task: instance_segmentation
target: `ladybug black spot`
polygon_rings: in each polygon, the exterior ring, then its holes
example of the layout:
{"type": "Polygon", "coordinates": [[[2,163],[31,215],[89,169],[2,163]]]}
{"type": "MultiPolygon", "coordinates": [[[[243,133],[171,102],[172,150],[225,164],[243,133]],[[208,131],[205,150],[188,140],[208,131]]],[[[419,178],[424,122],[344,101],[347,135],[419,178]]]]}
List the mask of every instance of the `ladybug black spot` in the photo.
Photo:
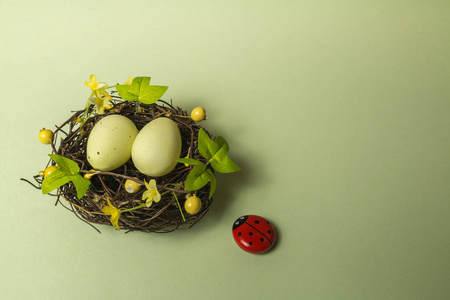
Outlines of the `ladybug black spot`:
{"type": "Polygon", "coordinates": [[[252,246],[254,244],[251,242],[249,242],[249,245],[252,246]]]}
{"type": "Polygon", "coordinates": [[[241,236],[243,234],[240,232],[239,231],[238,236],[241,236]]]}
{"type": "Polygon", "coordinates": [[[260,241],[263,242],[265,240],[262,238],[260,238],[260,241]]]}
{"type": "Polygon", "coordinates": [[[249,232],[249,235],[252,236],[253,234],[253,232],[249,232]]]}
{"type": "Polygon", "coordinates": [[[261,222],[259,220],[255,220],[255,224],[259,224],[261,222]]]}
{"type": "Polygon", "coordinates": [[[271,230],[268,230],[268,233],[271,234],[272,233],[271,230]]]}

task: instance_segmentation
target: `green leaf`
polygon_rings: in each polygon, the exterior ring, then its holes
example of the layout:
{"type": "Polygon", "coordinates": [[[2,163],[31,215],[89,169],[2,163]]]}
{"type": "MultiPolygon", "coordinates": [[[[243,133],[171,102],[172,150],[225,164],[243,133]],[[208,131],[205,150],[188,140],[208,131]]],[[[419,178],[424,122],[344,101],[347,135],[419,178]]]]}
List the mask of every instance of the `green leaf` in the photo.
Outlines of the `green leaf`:
{"type": "Polygon", "coordinates": [[[191,158],[180,158],[175,161],[182,163],[184,163],[197,166],[191,171],[186,180],[185,186],[187,190],[196,190],[201,188],[209,182],[211,182],[210,194],[209,198],[211,198],[214,193],[216,186],[216,179],[213,172],[209,169],[206,168],[206,165],[199,161],[191,158]]]}
{"type": "Polygon", "coordinates": [[[65,184],[71,180],[72,174],[68,172],[59,169],[54,171],[49,175],[45,177],[42,183],[42,194],[46,194],[65,184]]]}
{"type": "Polygon", "coordinates": [[[179,158],[175,160],[176,162],[183,163],[191,165],[198,165],[203,163],[199,161],[191,158],[179,158]]]}
{"type": "Polygon", "coordinates": [[[213,173],[210,169],[207,169],[204,173],[209,180],[211,184],[210,188],[210,192],[209,197],[210,198],[212,197],[215,191],[216,187],[216,179],[213,173]]]}
{"type": "MultiPolygon", "coordinates": [[[[139,78],[137,77],[138,78],[134,78],[131,85],[116,85],[115,87],[120,96],[125,100],[130,101],[138,101],[139,96],[140,92],[140,86],[142,82],[142,79],[138,84],[137,80],[135,83],[135,80],[139,78]]],[[[150,80],[150,78],[148,78],[148,83],[146,84],[149,84],[150,80]]]]}
{"type": "Polygon", "coordinates": [[[216,179],[211,169],[207,169],[206,165],[200,162],[195,166],[189,174],[185,182],[185,190],[197,190],[205,186],[209,182],[211,182],[209,198],[211,198],[215,191],[216,187],[216,179]]]}
{"type": "Polygon", "coordinates": [[[55,161],[59,168],[43,179],[41,189],[42,187],[42,193],[46,194],[52,191],[69,182],[73,183],[77,191],[77,196],[79,199],[84,196],[88,189],[90,185],[90,181],[86,179],[79,174],[79,166],[73,161],[65,157],[58,155],[52,154],[48,155],[55,161]]]}
{"type": "Polygon", "coordinates": [[[217,137],[213,142],[202,128],[199,132],[198,143],[198,147],[199,151],[204,157],[210,161],[212,167],[217,171],[221,173],[229,173],[239,171],[241,170],[227,155],[229,151],[229,146],[225,139],[221,136],[217,137]]]}
{"type": "Polygon", "coordinates": [[[223,173],[227,173],[236,172],[241,170],[241,168],[234,163],[228,156],[215,156],[213,160],[209,161],[211,162],[211,166],[218,172],[223,173]]]}
{"type": "Polygon", "coordinates": [[[203,129],[201,128],[198,135],[198,149],[202,156],[208,160],[210,160],[219,149],[219,145],[212,141],[203,129]]]}
{"type": "Polygon", "coordinates": [[[58,166],[59,170],[67,172],[72,174],[73,175],[77,174],[80,170],[78,164],[71,160],[65,157],[59,155],[53,154],[48,154],[48,156],[54,160],[58,166]]]}
{"type": "Polygon", "coordinates": [[[168,86],[158,86],[154,85],[152,86],[145,86],[141,93],[139,100],[140,101],[147,104],[150,104],[154,103],[160,99],[165,93],[168,89],[168,86]]]}
{"type": "Polygon", "coordinates": [[[214,144],[215,142],[217,146],[218,144],[218,150],[215,154],[215,156],[226,156],[229,151],[229,146],[227,142],[222,136],[219,136],[215,139],[214,144]]]}
{"type": "Polygon", "coordinates": [[[204,174],[206,169],[206,165],[200,162],[200,164],[196,165],[189,174],[186,179],[185,184],[185,189],[188,190],[196,190],[201,188],[206,185],[209,181],[209,179],[206,174],[204,174]]]}
{"type": "Polygon", "coordinates": [[[83,177],[79,174],[72,176],[71,180],[75,187],[77,191],[77,195],[78,199],[81,199],[86,193],[89,188],[91,181],[83,177]]]}
{"type": "Polygon", "coordinates": [[[117,91],[123,100],[130,101],[139,101],[143,103],[150,104],[155,102],[159,100],[164,94],[168,88],[167,86],[153,86],[149,85],[151,77],[135,77],[132,81],[131,85],[115,85],[117,91]]]}

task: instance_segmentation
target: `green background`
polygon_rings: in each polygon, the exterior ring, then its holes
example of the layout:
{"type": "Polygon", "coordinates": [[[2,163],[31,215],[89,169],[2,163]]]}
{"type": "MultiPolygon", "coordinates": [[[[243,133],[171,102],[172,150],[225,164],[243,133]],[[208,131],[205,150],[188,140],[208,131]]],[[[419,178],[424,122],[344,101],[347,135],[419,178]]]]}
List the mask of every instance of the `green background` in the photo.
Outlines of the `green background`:
{"type": "Polygon", "coordinates": [[[29,1],[2,0],[0,6],[1,164],[2,168],[0,230],[0,299],[450,299],[450,140],[450,22],[448,1],[29,1]],[[36,140],[41,127],[54,128],[84,106],[90,90],[83,84],[91,74],[108,83],[124,82],[127,76],[152,76],[152,83],[170,86],[164,98],[189,111],[198,105],[206,108],[209,120],[201,124],[215,135],[223,135],[230,143],[230,157],[244,170],[240,173],[219,175],[216,195],[209,214],[191,230],[166,234],[125,233],[100,225],[101,235],[60,206],[54,207],[54,199],[20,181],[20,177],[30,178],[45,167],[50,149],[36,140]],[[274,250],[264,255],[251,255],[237,248],[231,236],[232,221],[244,214],[259,214],[274,222],[280,238],[274,250]]]}

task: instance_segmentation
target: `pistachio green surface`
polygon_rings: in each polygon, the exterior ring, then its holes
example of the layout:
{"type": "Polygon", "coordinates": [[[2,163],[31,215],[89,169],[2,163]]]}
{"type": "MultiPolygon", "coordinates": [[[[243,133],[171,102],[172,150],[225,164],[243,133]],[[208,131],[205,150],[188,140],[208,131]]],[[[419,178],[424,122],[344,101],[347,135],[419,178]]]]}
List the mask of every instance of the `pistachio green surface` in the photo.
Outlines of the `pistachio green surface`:
{"type": "Polygon", "coordinates": [[[449,1],[180,1],[33,1],[1,0],[0,5],[0,52],[1,130],[0,299],[450,299],[450,38],[449,1]],[[103,82],[123,84],[128,76],[152,76],[152,84],[170,86],[163,98],[189,111],[197,106],[205,106],[209,119],[202,125],[215,135],[225,136],[231,148],[229,155],[242,169],[241,173],[217,174],[217,188],[211,210],[192,230],[167,234],[123,233],[110,226],[100,226],[101,235],[42,193],[18,179],[30,178],[44,168],[51,150],[38,142],[37,135],[41,127],[53,128],[69,118],[71,110],[83,109],[90,90],[83,83],[93,73],[103,82]],[[274,223],[280,237],[277,246],[265,255],[250,255],[236,246],[231,235],[232,221],[244,214],[263,215],[274,223]]]}

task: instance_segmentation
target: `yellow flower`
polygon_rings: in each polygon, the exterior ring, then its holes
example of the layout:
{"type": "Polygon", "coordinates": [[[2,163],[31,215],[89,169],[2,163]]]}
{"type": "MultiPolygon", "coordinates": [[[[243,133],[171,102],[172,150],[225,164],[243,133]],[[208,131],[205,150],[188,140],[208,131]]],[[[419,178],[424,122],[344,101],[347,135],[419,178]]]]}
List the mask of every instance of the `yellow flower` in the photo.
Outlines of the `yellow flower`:
{"type": "Polygon", "coordinates": [[[110,110],[113,106],[108,102],[112,100],[112,97],[104,90],[95,90],[93,94],[95,94],[88,99],[89,103],[96,105],[96,109],[98,114],[103,114],[105,110],[110,110]]]}
{"type": "Polygon", "coordinates": [[[123,84],[126,85],[131,85],[132,83],[132,76],[128,76],[125,83],[123,84]]]}
{"type": "Polygon", "coordinates": [[[85,81],[85,85],[91,88],[92,91],[97,91],[95,90],[103,89],[107,87],[107,84],[103,82],[98,82],[97,78],[94,74],[90,75],[90,81],[92,82],[85,81]]]}
{"type": "Polygon", "coordinates": [[[103,114],[105,110],[108,110],[112,108],[112,105],[108,102],[112,100],[112,98],[106,90],[109,86],[103,82],[98,82],[96,75],[90,75],[90,81],[92,82],[85,81],[85,85],[91,88],[92,92],[90,97],[88,98],[89,103],[96,105],[96,109],[98,114],[103,114]]]}
{"type": "Polygon", "coordinates": [[[111,215],[110,221],[112,225],[116,227],[119,232],[120,230],[120,228],[118,224],[119,218],[119,217],[122,211],[113,206],[110,201],[109,198],[107,198],[108,206],[104,206],[102,209],[103,212],[108,215],[111,215]]]}
{"type": "Polygon", "coordinates": [[[147,189],[143,194],[142,199],[146,201],[146,206],[149,207],[151,206],[153,202],[159,202],[161,198],[161,196],[157,189],[156,185],[156,181],[153,179],[148,183],[144,181],[145,185],[147,189]]]}

